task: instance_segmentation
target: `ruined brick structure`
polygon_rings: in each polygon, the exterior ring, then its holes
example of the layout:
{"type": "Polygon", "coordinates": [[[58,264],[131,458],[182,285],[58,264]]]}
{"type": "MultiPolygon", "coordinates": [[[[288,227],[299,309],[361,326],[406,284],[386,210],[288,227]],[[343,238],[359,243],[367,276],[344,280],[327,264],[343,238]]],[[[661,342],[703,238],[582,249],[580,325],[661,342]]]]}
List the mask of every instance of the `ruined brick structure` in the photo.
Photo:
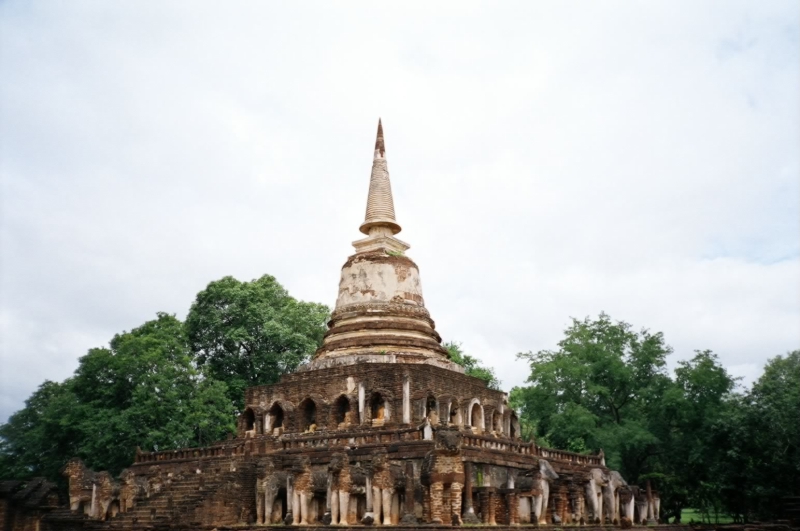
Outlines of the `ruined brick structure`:
{"type": "Polygon", "coordinates": [[[209,447],[157,452],[138,452],[131,466],[117,479],[87,470],[79,460],[73,460],[63,469],[69,480],[69,508],[53,514],[41,513],[41,524],[51,529],[140,529],[145,527],[183,529],[284,524],[299,526],[348,526],[373,525],[396,526],[482,524],[491,526],[614,523],[658,519],[658,493],[638,491],[605,466],[603,455],[584,455],[544,448],[521,440],[519,422],[505,394],[468,375],[448,357],[424,302],[418,266],[404,253],[410,246],[394,237],[401,229],[395,218],[382,128],[379,122],[365,221],[359,228],[367,237],[353,243],[356,251],[343,265],[336,306],[321,347],[308,364],[275,384],[248,388],[237,436],[209,447]]]}

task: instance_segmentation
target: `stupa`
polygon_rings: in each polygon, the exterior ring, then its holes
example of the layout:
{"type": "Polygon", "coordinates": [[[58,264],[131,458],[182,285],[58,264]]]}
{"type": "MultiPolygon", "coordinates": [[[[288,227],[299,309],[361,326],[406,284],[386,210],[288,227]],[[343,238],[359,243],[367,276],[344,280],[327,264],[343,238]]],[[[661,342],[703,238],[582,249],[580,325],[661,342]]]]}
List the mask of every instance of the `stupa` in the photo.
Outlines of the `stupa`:
{"type": "Polygon", "coordinates": [[[306,527],[331,525],[349,527],[376,525],[408,527],[469,524],[488,526],[615,523],[658,519],[658,494],[641,492],[606,467],[603,455],[586,455],[545,448],[521,439],[519,422],[506,394],[467,374],[451,361],[425,305],[418,266],[405,254],[410,246],[396,237],[401,229],[395,215],[382,125],[379,121],[364,223],[359,228],[366,237],[354,242],[355,252],[343,265],[337,300],[324,341],[309,363],[276,383],[247,389],[236,437],[208,447],[137,453],[131,466],[115,479],[105,472],[91,472],[76,458],[64,469],[69,481],[69,506],[30,510],[36,529],[210,529],[234,525],[241,529],[277,524],[306,527]]]}
{"type": "Polygon", "coordinates": [[[395,237],[402,229],[396,221],[382,125],[379,119],[365,218],[359,229],[366,237],[353,243],[356,253],[350,256],[342,268],[337,301],[322,345],[307,369],[316,370],[343,364],[348,365],[368,363],[396,363],[427,364],[463,372],[459,366],[449,361],[448,351],[441,346],[441,339],[424,304],[418,266],[404,254],[411,246],[395,237]]]}

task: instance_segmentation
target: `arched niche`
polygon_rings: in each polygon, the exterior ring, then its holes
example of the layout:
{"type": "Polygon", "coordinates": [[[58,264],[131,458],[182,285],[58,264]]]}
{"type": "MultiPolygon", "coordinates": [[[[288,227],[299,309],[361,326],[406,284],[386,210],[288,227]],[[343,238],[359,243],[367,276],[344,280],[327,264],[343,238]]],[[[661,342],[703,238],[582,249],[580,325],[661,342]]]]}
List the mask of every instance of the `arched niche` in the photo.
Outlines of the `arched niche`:
{"type": "Polygon", "coordinates": [[[373,392],[371,396],[370,395],[369,406],[370,418],[373,425],[382,425],[388,420],[390,415],[389,406],[389,402],[383,394],[379,392],[373,392]]]}
{"type": "Polygon", "coordinates": [[[317,419],[317,404],[312,398],[307,398],[302,401],[298,407],[299,426],[302,431],[307,431],[316,429],[317,419]]]}
{"type": "Polygon", "coordinates": [[[343,428],[352,422],[352,406],[349,397],[345,395],[340,395],[334,402],[331,408],[331,428],[334,429],[343,428]]]}
{"type": "Polygon", "coordinates": [[[438,402],[435,396],[430,392],[425,399],[425,417],[429,420],[432,425],[438,425],[440,421],[439,417],[439,413],[438,402]]]}
{"type": "Polygon", "coordinates": [[[253,434],[255,433],[256,421],[256,416],[254,410],[250,407],[245,409],[242,415],[242,421],[241,425],[244,431],[253,434]]]}
{"type": "Polygon", "coordinates": [[[268,411],[266,415],[266,432],[273,433],[277,430],[283,430],[285,413],[284,408],[277,402],[275,402],[268,411]]]}
{"type": "Polygon", "coordinates": [[[467,412],[467,416],[469,425],[474,433],[482,434],[484,430],[484,410],[479,400],[473,399],[470,403],[467,412]]]}
{"type": "Polygon", "coordinates": [[[512,411],[510,418],[509,434],[509,438],[514,439],[518,439],[521,437],[521,433],[520,424],[518,419],[516,413],[512,411]]]}
{"type": "Polygon", "coordinates": [[[499,436],[503,434],[503,417],[499,411],[495,409],[492,414],[492,430],[495,434],[499,436]]]}

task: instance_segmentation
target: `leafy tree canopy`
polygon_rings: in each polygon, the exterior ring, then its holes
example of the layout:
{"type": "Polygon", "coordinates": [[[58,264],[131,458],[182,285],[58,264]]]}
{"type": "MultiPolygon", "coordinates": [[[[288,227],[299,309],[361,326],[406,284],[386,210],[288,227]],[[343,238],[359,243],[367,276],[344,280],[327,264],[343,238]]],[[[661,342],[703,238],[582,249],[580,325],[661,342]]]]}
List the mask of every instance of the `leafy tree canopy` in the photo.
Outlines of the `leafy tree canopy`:
{"type": "Polygon", "coordinates": [[[598,319],[573,320],[557,350],[522,353],[517,356],[529,362],[531,373],[527,380],[531,385],[525,388],[514,388],[510,397],[512,405],[520,410],[521,420],[543,443],[575,451],[604,449],[609,466],[638,472],[643,463],[654,450],[657,440],[648,427],[648,415],[657,400],[668,388],[670,381],[666,372],[666,356],[672,351],[664,342],[662,334],[646,331],[634,332],[628,323],[612,321],[608,315],[601,314],[598,319]]]}
{"type": "Polygon", "coordinates": [[[679,362],[673,379],[666,368],[666,358],[672,351],[660,332],[635,331],[631,325],[622,321],[614,322],[607,314],[600,314],[597,319],[572,320],[556,350],[522,353],[517,356],[529,362],[531,372],[527,382],[531,385],[512,389],[509,402],[519,411],[524,435],[535,436],[540,444],[580,452],[596,452],[603,449],[609,466],[620,471],[628,481],[640,482],[653,479],[661,491],[662,507],[665,516],[677,516],[686,504],[703,509],[719,503],[720,498],[711,464],[721,457],[709,428],[722,416],[736,382],[720,364],[716,355],[709,351],[696,352],[692,359],[679,362]]]}
{"type": "Polygon", "coordinates": [[[463,352],[461,343],[457,342],[448,342],[443,345],[448,351],[453,362],[465,368],[465,373],[470,376],[476,377],[486,382],[487,386],[492,389],[499,390],[501,382],[496,376],[493,368],[483,366],[478,359],[471,356],[463,352]]]}
{"type": "Polygon", "coordinates": [[[221,439],[234,428],[234,411],[227,397],[225,384],[205,377],[194,365],[182,323],[172,315],[159,313],[157,318],[131,331],[116,335],[108,348],[93,348],[81,360],[73,376],[62,383],[45,382],[26,402],[26,406],[0,427],[0,477],[27,477],[39,475],[58,480],[60,467],[70,458],[78,455],[92,468],[117,473],[131,462],[137,445],[146,450],[179,448],[200,445],[221,439]]]}
{"type": "Polygon", "coordinates": [[[272,276],[266,275],[250,282],[241,282],[229,276],[213,282],[197,295],[186,319],[186,328],[191,347],[196,356],[197,363],[214,379],[226,383],[230,401],[239,409],[243,408],[244,389],[251,386],[275,383],[283,374],[293,371],[303,362],[308,360],[321,343],[330,309],[325,305],[295,300],[272,276]]]}

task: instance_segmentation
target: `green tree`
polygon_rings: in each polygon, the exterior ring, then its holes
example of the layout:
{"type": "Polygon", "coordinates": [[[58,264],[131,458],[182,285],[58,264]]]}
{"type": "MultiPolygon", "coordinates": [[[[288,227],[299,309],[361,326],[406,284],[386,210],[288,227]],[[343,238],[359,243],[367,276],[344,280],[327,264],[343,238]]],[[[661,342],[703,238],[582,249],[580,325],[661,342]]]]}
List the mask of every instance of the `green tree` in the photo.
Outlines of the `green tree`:
{"type": "Polygon", "coordinates": [[[186,319],[186,327],[192,350],[199,365],[204,367],[208,374],[215,379],[227,383],[229,400],[239,409],[243,408],[244,394],[246,387],[277,382],[282,375],[294,370],[311,356],[320,345],[325,331],[325,324],[329,317],[329,310],[325,305],[295,300],[272,276],[266,275],[250,282],[241,282],[229,276],[213,282],[197,295],[186,319]]]}
{"type": "Polygon", "coordinates": [[[716,494],[726,511],[740,521],[753,518],[764,521],[773,520],[781,516],[781,497],[800,494],[800,349],[778,357],[768,360],[763,374],[748,391],[742,394],[731,394],[714,414],[708,432],[713,455],[708,456],[706,463],[711,469],[709,473],[717,485],[716,494]]]}
{"type": "Polygon", "coordinates": [[[783,356],[777,356],[769,360],[762,375],[754,384],[751,391],[745,397],[745,421],[749,438],[742,441],[742,451],[748,455],[747,466],[747,489],[750,511],[758,518],[774,518],[780,514],[781,496],[800,495],[800,349],[783,356]]]}
{"type": "Polygon", "coordinates": [[[93,349],[81,359],[72,384],[72,389],[81,404],[85,405],[88,413],[82,424],[85,438],[82,450],[103,468],[116,469],[119,464],[130,461],[131,451],[139,446],[146,450],[188,447],[219,440],[228,432],[233,430],[234,412],[226,398],[225,383],[204,377],[194,365],[182,322],[170,315],[160,313],[157,318],[130,332],[117,335],[111,340],[109,349],[93,349]]]}
{"type": "Polygon", "coordinates": [[[0,477],[6,479],[25,479],[40,476],[60,481],[60,470],[69,456],[77,455],[81,434],[79,428],[72,423],[72,418],[79,406],[68,384],[46,381],[25,401],[25,407],[12,415],[6,423],[0,426],[0,477]]]}
{"type": "Polygon", "coordinates": [[[650,476],[658,478],[661,489],[665,491],[662,497],[665,516],[679,517],[683,507],[688,505],[700,511],[707,521],[717,521],[724,511],[723,494],[725,486],[716,470],[720,461],[726,459],[724,448],[715,440],[713,427],[724,418],[735,387],[736,381],[720,363],[717,355],[710,351],[696,351],[693,359],[680,361],[675,371],[675,384],[664,395],[655,409],[655,416],[650,423],[651,429],[660,442],[659,454],[655,462],[650,464],[650,476]]]}
{"type": "Polygon", "coordinates": [[[644,472],[647,461],[658,453],[658,440],[650,428],[651,415],[660,399],[672,385],[666,371],[666,357],[672,350],[664,343],[663,334],[646,331],[634,332],[627,322],[614,322],[604,313],[596,319],[573,320],[557,350],[522,353],[517,356],[529,362],[531,373],[527,381],[531,386],[511,390],[511,405],[520,411],[521,422],[527,424],[527,430],[553,446],[573,450],[590,449],[595,450],[603,449],[608,463],[628,477],[637,477],[644,472]]]}
{"type": "Polygon", "coordinates": [[[206,378],[194,365],[182,323],[173,316],[161,313],[156,318],[131,331],[116,335],[107,348],[92,349],[81,359],[74,375],[61,384],[45,382],[26,403],[26,407],[12,416],[0,429],[0,476],[26,477],[41,475],[58,480],[58,471],[70,457],[79,456],[92,468],[117,473],[131,463],[137,446],[147,450],[162,450],[201,445],[224,438],[225,434],[234,430],[234,411],[227,397],[224,383],[206,378]]]}
{"type": "Polygon", "coordinates": [[[478,359],[471,356],[463,352],[461,343],[457,342],[448,342],[443,345],[448,351],[453,362],[465,368],[465,374],[478,378],[484,381],[489,388],[499,390],[501,382],[496,376],[493,368],[483,366],[478,359]]]}

